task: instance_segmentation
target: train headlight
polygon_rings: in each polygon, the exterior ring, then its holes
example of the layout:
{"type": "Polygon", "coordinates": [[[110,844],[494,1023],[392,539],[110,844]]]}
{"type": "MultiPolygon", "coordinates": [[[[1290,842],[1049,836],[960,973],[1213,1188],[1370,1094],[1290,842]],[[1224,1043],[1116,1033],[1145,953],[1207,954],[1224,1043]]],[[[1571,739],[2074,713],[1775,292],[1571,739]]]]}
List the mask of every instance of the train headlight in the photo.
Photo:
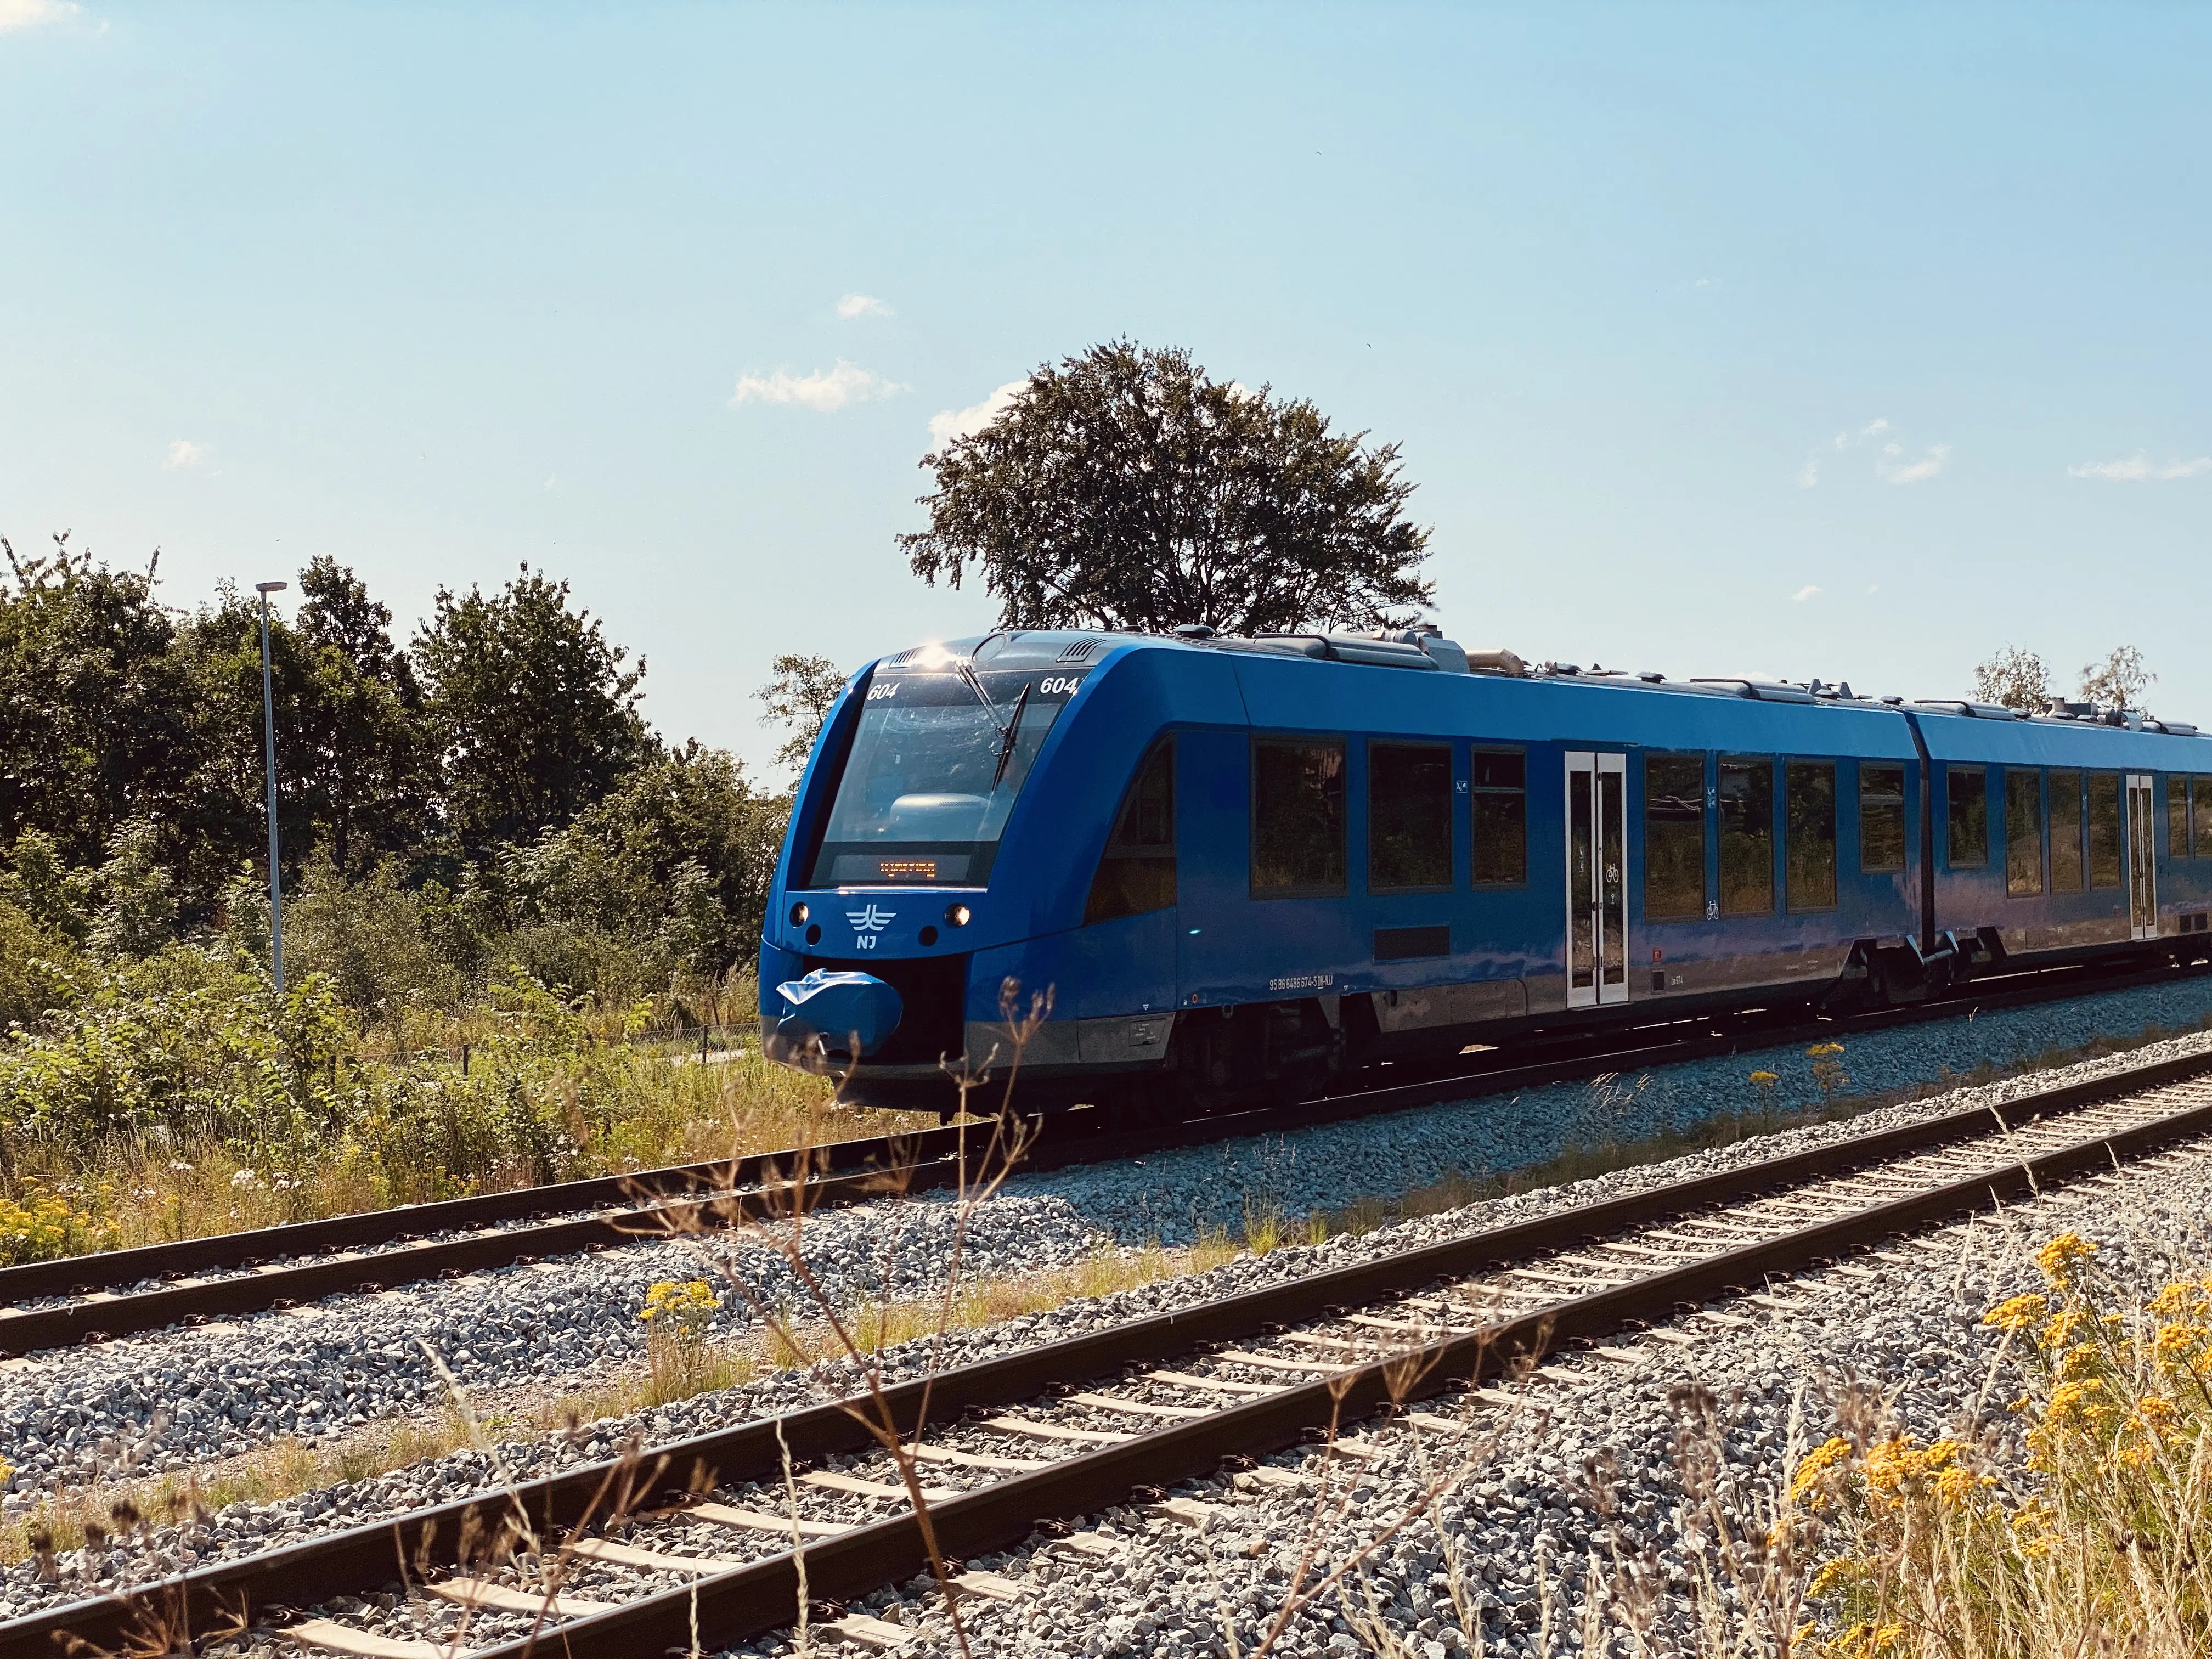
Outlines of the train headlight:
{"type": "Polygon", "coordinates": [[[790,912],[790,922],[794,927],[803,926],[808,920],[810,914],[809,908],[805,902],[800,902],[793,904],[790,912]]]}
{"type": "Polygon", "coordinates": [[[966,927],[971,919],[972,914],[969,907],[960,903],[955,903],[949,906],[945,913],[945,919],[947,924],[955,927],[966,927]]]}

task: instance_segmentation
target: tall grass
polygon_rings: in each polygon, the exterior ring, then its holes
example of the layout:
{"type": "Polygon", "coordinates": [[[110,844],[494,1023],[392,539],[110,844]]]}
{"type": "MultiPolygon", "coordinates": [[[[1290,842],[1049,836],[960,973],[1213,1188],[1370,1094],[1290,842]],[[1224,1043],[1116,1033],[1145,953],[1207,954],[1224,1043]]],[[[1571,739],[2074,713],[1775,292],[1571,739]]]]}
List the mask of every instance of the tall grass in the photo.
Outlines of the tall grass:
{"type": "MultiPolygon", "coordinates": [[[[178,946],[143,961],[84,969],[40,1023],[0,1036],[0,1264],[193,1237],[918,1127],[932,1118],[844,1108],[823,1081],[764,1061],[755,1047],[700,1050],[694,1038],[664,1034],[665,1002],[615,1009],[559,994],[517,969],[494,977],[482,1000],[453,1014],[412,1006],[372,1030],[336,999],[329,979],[311,973],[279,998],[252,963],[178,946]]],[[[746,985],[694,991],[697,1009],[726,1014],[750,1000],[746,985]]]]}

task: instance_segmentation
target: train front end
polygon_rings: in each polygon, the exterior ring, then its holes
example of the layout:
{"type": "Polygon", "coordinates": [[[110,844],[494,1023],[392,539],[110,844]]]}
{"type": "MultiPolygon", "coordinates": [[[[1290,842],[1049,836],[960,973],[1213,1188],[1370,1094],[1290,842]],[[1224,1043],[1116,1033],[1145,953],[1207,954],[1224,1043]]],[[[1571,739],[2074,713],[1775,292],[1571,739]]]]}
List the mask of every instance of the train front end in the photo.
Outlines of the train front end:
{"type": "Polygon", "coordinates": [[[1085,824],[1097,815],[1085,798],[1096,784],[1063,758],[1071,713],[1111,653],[1112,641],[1097,635],[1040,631],[921,647],[879,661],[854,678],[831,712],[801,781],[770,896],[759,970],[763,1050],[778,1062],[837,1078],[845,1099],[873,1105],[946,1111],[960,1103],[962,1077],[975,1079],[971,1105],[994,1110],[1017,1057],[1004,1006],[1010,994],[1024,1015],[1048,986],[1023,984],[1023,941],[1054,926],[1052,821],[1085,824]]]}

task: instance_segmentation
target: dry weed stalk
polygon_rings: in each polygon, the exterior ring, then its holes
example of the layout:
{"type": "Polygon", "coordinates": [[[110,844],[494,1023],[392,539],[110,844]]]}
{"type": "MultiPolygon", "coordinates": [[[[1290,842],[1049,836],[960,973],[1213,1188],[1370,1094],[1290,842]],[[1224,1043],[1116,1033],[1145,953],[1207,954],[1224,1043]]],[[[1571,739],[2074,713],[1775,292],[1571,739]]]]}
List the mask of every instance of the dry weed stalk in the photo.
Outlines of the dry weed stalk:
{"type": "MultiPolygon", "coordinates": [[[[957,1095],[952,1224],[919,1399],[909,1422],[902,1423],[890,1400],[880,1344],[868,1341],[861,1324],[867,1310],[845,1306],[817,1273],[805,1249],[810,1214],[805,1184],[820,1166],[810,1144],[788,1172],[774,1170],[750,1202],[729,1188],[702,1206],[661,1212],[665,1234],[692,1243],[778,1346],[796,1358],[810,1352],[804,1325],[827,1334],[829,1348],[854,1369],[860,1385],[843,1406],[893,1463],[915,1517],[930,1571],[944,1597],[954,1638],[963,1656],[970,1650],[954,1579],[961,1570],[940,1547],[921,1470],[921,1443],[928,1425],[931,1395],[963,1278],[964,1256],[974,1216],[997,1193],[1034,1143],[1035,1127],[1016,1115],[1012,1101],[1022,1056],[1052,1007],[1049,989],[1024,1000],[1019,985],[1010,978],[1000,988],[1003,1039],[977,1065],[939,1061],[957,1095]],[[797,1285],[798,1304],[771,1299],[741,1270],[739,1250],[749,1244],[773,1253],[797,1285]],[[1006,1059],[998,1111],[979,1122],[969,1112],[969,1099],[989,1084],[1002,1052],[1006,1059]]],[[[798,1619],[802,1646],[809,1640],[805,1546],[795,1526],[793,1553],[800,1583],[798,1619]]],[[[884,1197],[903,1196],[910,1186],[910,1175],[897,1168],[884,1172],[872,1185],[884,1197]]],[[[787,1503],[797,1520],[796,1486],[787,1478],[787,1503]]],[[[896,1245],[886,1240],[886,1270],[896,1245]]]]}

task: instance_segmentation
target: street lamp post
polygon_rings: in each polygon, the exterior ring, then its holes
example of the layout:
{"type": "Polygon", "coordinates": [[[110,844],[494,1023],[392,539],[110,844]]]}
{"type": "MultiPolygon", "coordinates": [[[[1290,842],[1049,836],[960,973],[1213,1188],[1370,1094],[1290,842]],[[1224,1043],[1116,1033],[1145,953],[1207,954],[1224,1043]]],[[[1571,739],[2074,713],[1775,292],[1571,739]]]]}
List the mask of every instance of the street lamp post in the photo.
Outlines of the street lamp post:
{"type": "Polygon", "coordinates": [[[285,989],[282,948],[281,890],[272,682],[270,662],[269,597],[271,592],[286,589],[288,583],[270,580],[255,585],[261,598],[261,651],[264,680],[264,732],[269,848],[269,886],[271,908],[272,962],[275,986],[280,998],[285,989]]]}

